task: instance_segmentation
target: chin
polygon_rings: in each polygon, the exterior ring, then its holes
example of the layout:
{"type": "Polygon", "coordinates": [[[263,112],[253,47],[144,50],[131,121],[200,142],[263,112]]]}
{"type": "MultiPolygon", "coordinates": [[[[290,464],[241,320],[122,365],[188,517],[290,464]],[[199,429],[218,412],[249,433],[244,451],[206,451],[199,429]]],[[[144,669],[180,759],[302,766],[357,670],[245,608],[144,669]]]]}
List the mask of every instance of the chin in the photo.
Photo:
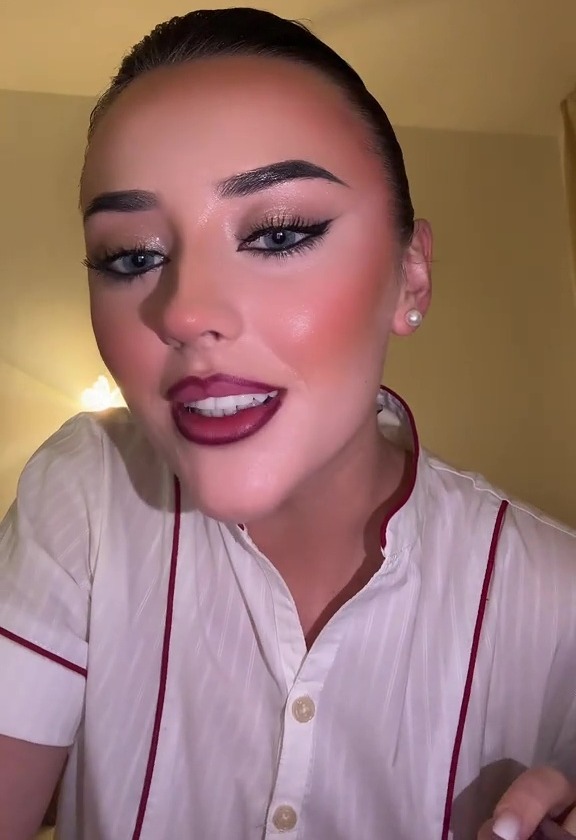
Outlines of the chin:
{"type": "Polygon", "coordinates": [[[280,507],[286,495],[279,488],[270,486],[251,488],[244,483],[241,490],[232,483],[215,486],[207,486],[196,478],[181,476],[180,479],[187,499],[192,507],[210,518],[226,523],[246,524],[263,519],[272,514],[280,507]]]}
{"type": "Polygon", "coordinates": [[[234,523],[248,525],[253,522],[258,521],[272,514],[276,510],[276,505],[258,503],[256,500],[252,505],[244,499],[239,505],[238,499],[230,500],[196,498],[192,500],[194,509],[215,520],[228,524],[234,523]]]}

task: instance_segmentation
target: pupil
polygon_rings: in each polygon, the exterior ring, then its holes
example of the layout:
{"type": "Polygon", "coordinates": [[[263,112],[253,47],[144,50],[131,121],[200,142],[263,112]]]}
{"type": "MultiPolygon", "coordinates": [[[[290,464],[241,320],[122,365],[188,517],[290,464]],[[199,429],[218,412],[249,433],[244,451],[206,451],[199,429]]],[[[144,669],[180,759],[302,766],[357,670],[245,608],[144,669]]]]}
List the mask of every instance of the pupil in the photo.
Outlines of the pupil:
{"type": "Polygon", "coordinates": [[[134,266],[138,268],[145,266],[146,255],[142,253],[138,253],[134,254],[132,258],[134,266]]]}
{"type": "Polygon", "coordinates": [[[286,237],[286,232],[282,230],[276,230],[272,235],[273,242],[277,245],[281,245],[285,243],[286,237]]]}

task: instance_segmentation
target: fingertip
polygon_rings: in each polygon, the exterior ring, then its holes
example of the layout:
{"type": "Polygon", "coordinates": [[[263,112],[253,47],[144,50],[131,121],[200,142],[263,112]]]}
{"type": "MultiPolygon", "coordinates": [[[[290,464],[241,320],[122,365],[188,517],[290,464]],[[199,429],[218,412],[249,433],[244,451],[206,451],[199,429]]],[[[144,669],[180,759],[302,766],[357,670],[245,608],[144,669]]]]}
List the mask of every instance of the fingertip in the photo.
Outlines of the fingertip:
{"type": "Polygon", "coordinates": [[[502,811],[496,818],[493,824],[492,829],[493,834],[501,840],[520,840],[522,827],[520,818],[511,811],[502,811]]]}

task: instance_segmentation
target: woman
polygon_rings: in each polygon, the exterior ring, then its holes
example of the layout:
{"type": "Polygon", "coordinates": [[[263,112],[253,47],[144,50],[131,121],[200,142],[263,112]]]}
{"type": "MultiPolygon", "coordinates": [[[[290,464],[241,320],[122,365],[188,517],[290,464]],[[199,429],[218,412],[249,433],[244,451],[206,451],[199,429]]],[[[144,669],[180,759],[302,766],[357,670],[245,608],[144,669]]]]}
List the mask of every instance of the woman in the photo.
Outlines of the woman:
{"type": "Polygon", "coordinates": [[[478,478],[458,473],[419,450],[413,419],[400,398],[378,387],[389,336],[412,334],[426,314],[430,297],[431,234],[426,222],[415,223],[401,152],[387,118],[351,68],[303,28],[261,11],[231,9],[191,14],[162,25],[133,49],[93,113],[81,190],[93,327],[103,359],[118,382],[131,411],[71,419],[33,458],[22,475],[17,502],[3,526],[0,664],[9,687],[0,709],[3,838],[30,837],[68,756],[60,800],[60,838],[100,840],[135,838],[267,838],[282,834],[307,840],[474,838],[496,806],[499,836],[527,838],[548,810],[570,804],[574,769],[575,535],[505,498],[478,478]],[[515,781],[525,766],[549,764],[515,781]]]}

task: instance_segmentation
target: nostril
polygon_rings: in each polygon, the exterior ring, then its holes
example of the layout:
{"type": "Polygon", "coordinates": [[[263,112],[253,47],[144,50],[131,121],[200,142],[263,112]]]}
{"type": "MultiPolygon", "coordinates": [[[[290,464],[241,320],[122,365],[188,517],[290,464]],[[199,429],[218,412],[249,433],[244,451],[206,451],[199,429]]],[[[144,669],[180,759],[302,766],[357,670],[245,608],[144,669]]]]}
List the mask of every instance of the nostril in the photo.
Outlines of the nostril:
{"type": "Polygon", "coordinates": [[[206,339],[212,342],[216,342],[221,341],[224,337],[220,332],[213,330],[207,330],[202,333],[199,337],[200,340],[204,339],[205,341],[206,339]]]}

